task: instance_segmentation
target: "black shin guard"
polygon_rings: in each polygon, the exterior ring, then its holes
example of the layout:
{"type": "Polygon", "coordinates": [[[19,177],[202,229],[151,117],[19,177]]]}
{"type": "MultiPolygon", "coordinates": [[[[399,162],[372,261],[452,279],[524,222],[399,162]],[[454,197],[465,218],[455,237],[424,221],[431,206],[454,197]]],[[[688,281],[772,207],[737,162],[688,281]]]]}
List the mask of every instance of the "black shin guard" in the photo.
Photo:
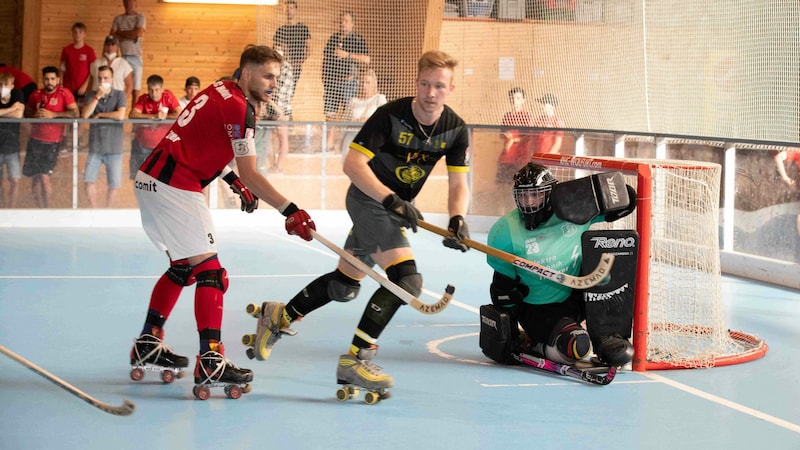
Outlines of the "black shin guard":
{"type": "Polygon", "coordinates": [[[381,286],[373,295],[368,302],[367,306],[359,322],[358,327],[359,333],[357,332],[352,344],[359,348],[366,348],[373,344],[378,338],[400,306],[405,304],[388,290],[381,286]],[[363,337],[360,337],[360,333],[367,334],[363,337]],[[371,338],[372,342],[367,341],[365,338],[371,338]]]}

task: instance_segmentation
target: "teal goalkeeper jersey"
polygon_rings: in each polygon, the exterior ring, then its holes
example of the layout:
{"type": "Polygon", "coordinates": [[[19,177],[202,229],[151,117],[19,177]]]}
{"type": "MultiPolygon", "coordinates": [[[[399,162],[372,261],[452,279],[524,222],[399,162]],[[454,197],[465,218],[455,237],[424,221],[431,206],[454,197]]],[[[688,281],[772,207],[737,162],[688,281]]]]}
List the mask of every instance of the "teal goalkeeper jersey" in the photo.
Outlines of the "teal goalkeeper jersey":
{"type": "MultiPolygon", "coordinates": [[[[527,230],[518,209],[514,209],[496,222],[490,230],[487,241],[488,245],[544,266],[550,269],[572,275],[579,275],[582,257],[581,248],[581,235],[594,223],[604,221],[604,216],[597,216],[584,225],[579,225],[559,219],[555,215],[534,230],[527,230]]],[[[532,304],[546,304],[563,302],[571,295],[572,289],[544,278],[538,275],[491,256],[487,256],[487,262],[496,271],[512,279],[519,276],[522,283],[529,287],[530,291],[524,302],[532,304]]]]}

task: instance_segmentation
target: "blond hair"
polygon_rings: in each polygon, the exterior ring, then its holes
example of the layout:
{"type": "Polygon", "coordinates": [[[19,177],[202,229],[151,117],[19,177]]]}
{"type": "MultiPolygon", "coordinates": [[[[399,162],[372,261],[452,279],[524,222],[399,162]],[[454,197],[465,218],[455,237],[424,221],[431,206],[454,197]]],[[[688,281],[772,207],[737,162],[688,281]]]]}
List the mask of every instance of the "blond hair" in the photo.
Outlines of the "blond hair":
{"type": "Polygon", "coordinates": [[[442,68],[446,68],[452,70],[457,66],[458,60],[443,51],[437,50],[432,50],[424,53],[420,58],[418,62],[418,74],[425,70],[442,68]]]}

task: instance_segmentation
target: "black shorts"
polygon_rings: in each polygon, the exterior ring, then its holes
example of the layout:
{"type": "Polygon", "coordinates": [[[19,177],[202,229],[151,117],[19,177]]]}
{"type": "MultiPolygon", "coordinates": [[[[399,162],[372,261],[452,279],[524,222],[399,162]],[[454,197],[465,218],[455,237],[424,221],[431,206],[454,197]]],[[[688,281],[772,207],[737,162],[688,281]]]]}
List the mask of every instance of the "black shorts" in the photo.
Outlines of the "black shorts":
{"type": "Polygon", "coordinates": [[[39,141],[31,137],[28,141],[23,167],[23,176],[47,175],[51,175],[57,163],[58,155],[59,142],[51,143],[39,141]]]}
{"type": "Polygon", "coordinates": [[[375,265],[370,256],[379,250],[384,251],[397,248],[410,247],[409,242],[405,233],[405,229],[390,219],[389,213],[382,204],[369,197],[352,184],[347,191],[346,200],[346,208],[353,224],[344,247],[370,266],[375,265]]]}
{"type": "Polygon", "coordinates": [[[582,295],[582,291],[574,290],[571,296],[563,302],[540,305],[525,303],[519,305],[515,315],[519,323],[525,331],[534,344],[539,343],[547,343],[547,340],[555,324],[563,317],[573,318],[578,324],[584,320],[584,312],[582,295]]]}

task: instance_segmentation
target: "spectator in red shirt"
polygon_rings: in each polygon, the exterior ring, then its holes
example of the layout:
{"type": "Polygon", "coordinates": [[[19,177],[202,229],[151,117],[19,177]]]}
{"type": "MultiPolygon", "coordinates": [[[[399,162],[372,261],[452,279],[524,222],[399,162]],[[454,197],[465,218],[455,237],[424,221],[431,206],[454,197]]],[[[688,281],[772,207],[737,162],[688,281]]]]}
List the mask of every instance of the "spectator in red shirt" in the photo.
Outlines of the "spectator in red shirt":
{"type": "MultiPolygon", "coordinates": [[[[558,105],[557,98],[552,94],[548,93],[542,97],[538,98],[537,102],[542,104],[543,114],[534,120],[533,127],[564,128],[565,124],[563,120],[555,114],[555,109],[558,105]]],[[[563,131],[541,131],[533,136],[531,148],[533,153],[560,153],[563,135],[563,131]]]]}
{"type": "Polygon", "coordinates": [[[86,25],[80,22],[76,22],[72,27],[72,35],[73,43],[64,47],[61,53],[61,70],[63,74],[63,86],[71,92],[78,103],[82,103],[84,96],[89,88],[90,78],[90,68],[96,57],[94,49],[85,43],[86,33],[86,25]]]}
{"type": "MultiPolygon", "coordinates": [[[[52,190],[50,179],[58,157],[58,147],[64,133],[65,123],[46,123],[34,124],[31,129],[23,167],[23,175],[32,177],[32,193],[37,207],[48,208],[52,190]]],[[[79,109],[72,94],[60,85],[60,75],[58,67],[48,66],[42,69],[44,88],[32,93],[26,105],[25,116],[31,118],[47,119],[62,118],[77,118],[79,114],[79,109]]]]}
{"type": "MultiPolygon", "coordinates": [[[[511,184],[515,174],[530,160],[530,134],[522,133],[516,129],[508,129],[501,133],[504,145],[497,162],[496,182],[500,184],[511,184]]],[[[525,91],[520,87],[513,87],[508,94],[513,109],[505,113],[501,124],[505,127],[533,127],[533,116],[525,107],[525,91]]]]}
{"type": "Polygon", "coordinates": [[[0,72],[6,72],[12,74],[14,78],[14,82],[13,89],[21,90],[23,93],[25,103],[37,87],[36,82],[27,74],[19,69],[0,63],[0,72]]]}
{"type": "MultiPolygon", "coordinates": [[[[148,93],[141,95],[135,103],[129,115],[129,119],[148,119],[162,121],[166,119],[176,119],[182,109],[177,98],[170,90],[163,89],[163,77],[154,74],[147,78],[147,87],[148,93]]],[[[139,124],[134,126],[134,139],[132,143],[131,154],[129,166],[130,172],[130,179],[134,179],[140,166],[158,144],[161,139],[165,136],[171,125],[171,121],[167,124],[139,124]]]]}

